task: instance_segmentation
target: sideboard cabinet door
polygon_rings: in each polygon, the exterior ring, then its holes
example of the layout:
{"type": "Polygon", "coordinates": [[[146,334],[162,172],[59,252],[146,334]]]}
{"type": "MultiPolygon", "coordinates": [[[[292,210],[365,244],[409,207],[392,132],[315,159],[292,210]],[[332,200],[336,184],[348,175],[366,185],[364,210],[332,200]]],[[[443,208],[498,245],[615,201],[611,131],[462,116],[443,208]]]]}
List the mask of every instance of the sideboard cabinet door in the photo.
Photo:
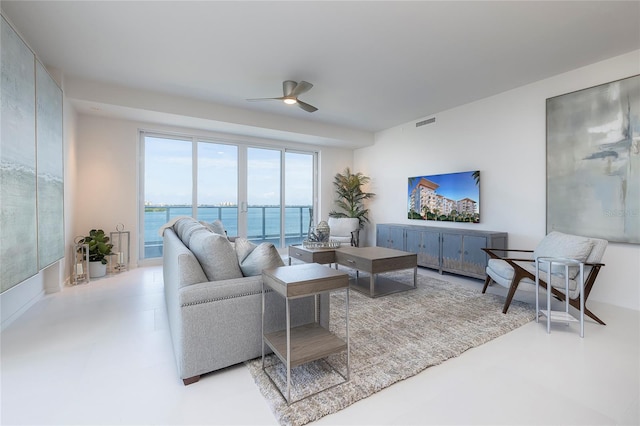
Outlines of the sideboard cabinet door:
{"type": "Polygon", "coordinates": [[[482,248],[489,247],[487,237],[483,236],[443,233],[442,238],[443,242],[442,247],[442,270],[483,279],[485,276],[485,270],[487,262],[487,258],[482,248]]]}
{"type": "Polygon", "coordinates": [[[404,228],[400,226],[378,225],[377,227],[376,244],[377,246],[395,249],[400,250],[404,250],[404,228]]]}
{"type": "Polygon", "coordinates": [[[406,232],[406,251],[418,254],[417,255],[417,265],[440,270],[440,233],[438,232],[422,231],[418,232],[408,229],[406,232]]]}

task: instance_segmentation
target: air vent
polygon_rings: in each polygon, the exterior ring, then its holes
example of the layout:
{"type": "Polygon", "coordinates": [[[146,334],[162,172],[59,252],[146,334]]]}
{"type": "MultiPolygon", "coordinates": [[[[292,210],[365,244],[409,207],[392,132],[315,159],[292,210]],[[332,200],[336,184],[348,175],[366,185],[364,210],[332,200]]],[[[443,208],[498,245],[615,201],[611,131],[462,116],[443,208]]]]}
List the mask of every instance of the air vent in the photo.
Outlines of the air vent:
{"type": "Polygon", "coordinates": [[[432,118],[421,121],[416,123],[416,127],[420,127],[425,125],[428,124],[434,123],[436,119],[437,118],[433,117],[432,118]]]}

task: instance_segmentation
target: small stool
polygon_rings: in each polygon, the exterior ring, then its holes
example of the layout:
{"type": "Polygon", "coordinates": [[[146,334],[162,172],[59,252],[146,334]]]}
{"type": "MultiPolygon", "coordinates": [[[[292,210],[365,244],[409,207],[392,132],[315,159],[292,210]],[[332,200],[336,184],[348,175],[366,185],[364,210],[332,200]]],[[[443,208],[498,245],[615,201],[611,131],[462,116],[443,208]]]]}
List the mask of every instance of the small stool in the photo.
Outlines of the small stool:
{"type": "Polygon", "coordinates": [[[551,257],[538,257],[536,260],[536,322],[539,322],[539,318],[540,314],[545,315],[547,320],[547,333],[550,333],[550,325],[551,321],[566,322],[580,322],[580,337],[584,337],[584,262],[575,259],[551,257]],[[551,289],[560,287],[552,285],[552,270],[554,264],[564,266],[565,311],[551,311],[551,289]],[[580,314],[578,319],[569,313],[569,267],[579,267],[579,272],[578,281],[580,296],[580,314]],[[546,310],[539,310],[539,288],[540,264],[548,264],[547,277],[547,306],[546,310]]]}

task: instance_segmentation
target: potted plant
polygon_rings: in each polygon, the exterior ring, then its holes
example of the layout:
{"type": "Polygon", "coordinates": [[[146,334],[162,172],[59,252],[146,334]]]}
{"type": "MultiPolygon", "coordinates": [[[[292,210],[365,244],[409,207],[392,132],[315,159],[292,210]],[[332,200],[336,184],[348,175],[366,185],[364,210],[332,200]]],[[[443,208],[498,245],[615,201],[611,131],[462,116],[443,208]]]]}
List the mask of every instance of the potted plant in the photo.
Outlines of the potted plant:
{"type": "Polygon", "coordinates": [[[103,277],[106,274],[107,256],[113,254],[111,250],[113,248],[113,244],[109,243],[109,238],[102,229],[92,229],[88,235],[81,242],[89,245],[89,274],[91,278],[103,277]]]}
{"type": "Polygon", "coordinates": [[[369,209],[365,208],[364,204],[364,200],[372,198],[376,194],[362,191],[362,187],[370,182],[370,178],[359,172],[353,174],[347,166],[343,173],[336,173],[333,184],[336,190],[337,199],[335,201],[336,206],[343,211],[338,211],[334,210],[329,213],[329,217],[340,218],[358,218],[361,230],[369,220],[368,215],[369,209]]]}

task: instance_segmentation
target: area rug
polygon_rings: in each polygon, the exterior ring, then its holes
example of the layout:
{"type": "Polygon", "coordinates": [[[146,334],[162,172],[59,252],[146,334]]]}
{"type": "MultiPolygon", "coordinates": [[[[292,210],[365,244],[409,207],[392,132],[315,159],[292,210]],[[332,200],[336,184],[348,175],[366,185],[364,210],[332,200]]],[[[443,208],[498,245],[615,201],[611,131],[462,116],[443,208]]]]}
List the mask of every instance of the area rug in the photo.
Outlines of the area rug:
{"type": "MultiPolygon", "coordinates": [[[[278,382],[280,389],[286,389],[286,370],[274,355],[267,356],[265,364],[270,367],[271,381],[262,369],[261,358],[246,363],[260,390],[281,425],[299,426],[336,412],[391,385],[517,328],[534,319],[534,307],[517,301],[512,302],[508,314],[502,314],[503,298],[490,294],[482,294],[479,288],[468,288],[462,285],[419,275],[417,289],[373,299],[354,291],[350,292],[349,310],[350,364],[350,381],[340,384],[344,380],[328,366],[332,365],[344,374],[346,355],[332,355],[326,360],[302,365],[292,370],[292,400],[314,393],[316,387],[335,386],[329,389],[288,405],[274,385],[278,382]]],[[[344,339],[344,291],[331,293],[331,330],[344,339]]],[[[394,275],[404,282],[412,282],[412,273],[394,275]]]]}

